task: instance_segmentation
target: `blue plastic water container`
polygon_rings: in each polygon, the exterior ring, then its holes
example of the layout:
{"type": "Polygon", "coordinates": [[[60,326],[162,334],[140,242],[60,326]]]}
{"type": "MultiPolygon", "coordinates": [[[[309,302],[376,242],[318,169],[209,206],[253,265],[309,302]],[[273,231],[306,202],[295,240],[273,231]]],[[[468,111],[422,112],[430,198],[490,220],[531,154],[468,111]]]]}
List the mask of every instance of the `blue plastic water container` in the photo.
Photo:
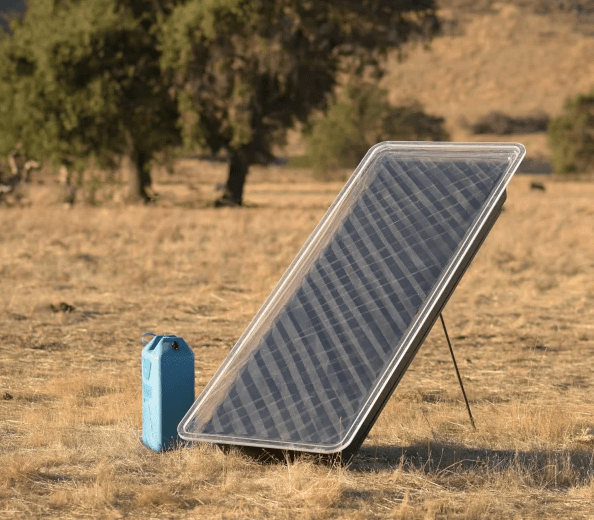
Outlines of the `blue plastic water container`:
{"type": "Polygon", "coordinates": [[[178,438],[177,431],[178,424],[194,402],[194,355],[192,350],[182,338],[174,335],[155,335],[142,352],[143,433],[142,438],[145,445],[156,451],[161,451],[172,448],[178,438]]]}

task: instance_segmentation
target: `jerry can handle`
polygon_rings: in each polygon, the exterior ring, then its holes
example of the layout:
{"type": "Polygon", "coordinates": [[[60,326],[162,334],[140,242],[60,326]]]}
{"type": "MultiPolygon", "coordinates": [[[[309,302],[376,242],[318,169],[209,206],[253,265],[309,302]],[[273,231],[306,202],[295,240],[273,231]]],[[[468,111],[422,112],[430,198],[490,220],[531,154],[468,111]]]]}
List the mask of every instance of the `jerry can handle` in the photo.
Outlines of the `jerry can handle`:
{"type": "Polygon", "coordinates": [[[151,332],[146,332],[141,336],[141,340],[144,345],[147,345],[152,339],[153,338],[157,335],[151,332]],[[147,341],[144,340],[145,336],[151,336],[151,339],[147,341]]]}

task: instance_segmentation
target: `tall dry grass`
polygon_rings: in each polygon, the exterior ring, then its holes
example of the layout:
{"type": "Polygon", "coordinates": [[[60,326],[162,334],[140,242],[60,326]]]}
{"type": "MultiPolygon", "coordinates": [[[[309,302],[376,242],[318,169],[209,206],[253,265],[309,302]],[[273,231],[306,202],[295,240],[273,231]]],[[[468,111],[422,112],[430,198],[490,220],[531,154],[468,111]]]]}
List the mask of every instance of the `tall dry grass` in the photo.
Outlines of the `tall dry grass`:
{"type": "Polygon", "coordinates": [[[237,452],[225,453],[208,446],[186,446],[158,455],[141,444],[140,336],[145,330],[182,335],[195,350],[197,390],[205,385],[340,188],[338,184],[255,182],[245,196],[252,207],[236,210],[201,207],[63,207],[0,208],[0,331],[0,516],[10,518],[48,517],[141,518],[580,518],[593,516],[594,379],[590,369],[594,345],[594,244],[591,237],[593,183],[546,182],[547,192],[530,191],[528,178],[517,177],[511,185],[506,209],[444,311],[478,428],[469,425],[443,334],[434,328],[355,459],[346,467],[320,465],[307,457],[283,464],[262,464],[237,452]]]}

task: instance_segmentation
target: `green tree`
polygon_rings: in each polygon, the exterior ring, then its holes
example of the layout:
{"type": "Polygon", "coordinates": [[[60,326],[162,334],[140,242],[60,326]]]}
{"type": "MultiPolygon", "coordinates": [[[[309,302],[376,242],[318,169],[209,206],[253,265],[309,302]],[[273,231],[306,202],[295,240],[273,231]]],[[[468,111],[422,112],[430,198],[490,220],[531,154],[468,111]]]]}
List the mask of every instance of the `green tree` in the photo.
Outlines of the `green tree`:
{"type": "Polygon", "coordinates": [[[229,154],[229,176],[220,204],[241,205],[245,179],[251,164],[268,162],[272,158],[274,145],[282,143],[287,129],[297,121],[305,121],[312,112],[325,107],[341,73],[360,75],[364,73],[379,77],[381,60],[389,49],[397,47],[414,36],[426,38],[437,29],[433,0],[209,0],[189,0],[175,8],[162,29],[162,64],[165,72],[174,74],[174,89],[181,115],[180,126],[185,145],[190,148],[199,146],[216,153],[222,149],[229,154]]]}
{"type": "Polygon", "coordinates": [[[170,3],[166,0],[30,0],[25,18],[11,22],[11,36],[4,36],[0,41],[0,153],[5,154],[19,143],[27,156],[80,170],[92,161],[107,167],[114,167],[123,155],[131,159],[136,171],[132,178],[131,196],[146,201],[151,180],[149,166],[154,153],[179,140],[177,103],[168,92],[170,82],[159,66],[158,28],[161,22],[170,12],[170,3]]]}
{"type": "Polygon", "coordinates": [[[549,124],[548,131],[549,144],[552,151],[552,163],[554,171],[558,173],[582,173],[594,169],[594,91],[588,95],[581,94],[566,102],[562,113],[549,124]]]}

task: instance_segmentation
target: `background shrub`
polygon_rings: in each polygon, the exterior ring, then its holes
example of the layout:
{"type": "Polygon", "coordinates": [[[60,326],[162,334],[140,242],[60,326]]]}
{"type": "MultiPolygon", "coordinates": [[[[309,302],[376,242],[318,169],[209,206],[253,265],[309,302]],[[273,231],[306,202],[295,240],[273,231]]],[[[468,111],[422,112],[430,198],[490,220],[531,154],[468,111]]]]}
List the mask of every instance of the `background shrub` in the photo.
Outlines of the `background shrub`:
{"type": "Polygon", "coordinates": [[[551,162],[556,173],[583,173],[594,170],[594,91],[588,95],[581,94],[567,101],[561,114],[550,123],[548,131],[549,144],[552,152],[551,162]]]}
{"type": "Polygon", "coordinates": [[[386,91],[368,83],[347,86],[337,98],[336,102],[331,105],[324,116],[315,120],[306,134],[307,151],[309,162],[318,174],[325,175],[331,170],[341,168],[352,168],[356,166],[371,146],[382,141],[448,140],[448,134],[444,127],[444,119],[424,113],[422,106],[416,103],[400,107],[393,107],[388,103],[386,91]]]}
{"type": "Polygon", "coordinates": [[[487,114],[479,118],[475,123],[470,126],[471,131],[476,134],[491,134],[504,135],[534,133],[546,132],[549,122],[549,116],[544,113],[539,113],[528,116],[520,117],[516,117],[510,116],[499,111],[492,111],[487,114]]]}

